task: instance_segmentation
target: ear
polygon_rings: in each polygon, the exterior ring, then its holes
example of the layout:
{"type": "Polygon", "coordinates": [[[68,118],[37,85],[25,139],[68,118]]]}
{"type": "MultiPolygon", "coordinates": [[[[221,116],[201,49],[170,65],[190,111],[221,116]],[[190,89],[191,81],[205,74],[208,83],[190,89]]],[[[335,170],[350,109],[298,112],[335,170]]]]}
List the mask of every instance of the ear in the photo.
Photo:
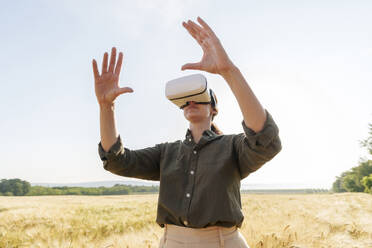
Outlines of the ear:
{"type": "Polygon", "coordinates": [[[210,115],[212,115],[212,116],[218,113],[216,111],[212,106],[208,105],[210,106],[210,115]]]}
{"type": "Polygon", "coordinates": [[[212,113],[213,115],[217,115],[218,113],[218,111],[214,108],[212,108],[212,113]]]}

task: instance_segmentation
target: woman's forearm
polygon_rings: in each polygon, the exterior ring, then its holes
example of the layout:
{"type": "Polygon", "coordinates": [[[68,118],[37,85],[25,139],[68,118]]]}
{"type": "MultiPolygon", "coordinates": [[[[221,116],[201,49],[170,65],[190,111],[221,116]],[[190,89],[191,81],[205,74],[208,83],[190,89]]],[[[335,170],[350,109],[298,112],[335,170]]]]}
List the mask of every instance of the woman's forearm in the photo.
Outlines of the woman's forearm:
{"type": "Polygon", "coordinates": [[[230,87],[237,100],[243,115],[244,121],[247,127],[251,128],[253,131],[258,132],[262,129],[266,120],[266,113],[264,109],[246,81],[239,69],[235,66],[231,66],[229,70],[224,71],[221,75],[226,81],[230,87]]]}
{"type": "Polygon", "coordinates": [[[110,105],[100,105],[100,128],[101,142],[102,148],[107,152],[116,141],[118,137],[116,126],[115,116],[114,109],[114,104],[110,105]]]}

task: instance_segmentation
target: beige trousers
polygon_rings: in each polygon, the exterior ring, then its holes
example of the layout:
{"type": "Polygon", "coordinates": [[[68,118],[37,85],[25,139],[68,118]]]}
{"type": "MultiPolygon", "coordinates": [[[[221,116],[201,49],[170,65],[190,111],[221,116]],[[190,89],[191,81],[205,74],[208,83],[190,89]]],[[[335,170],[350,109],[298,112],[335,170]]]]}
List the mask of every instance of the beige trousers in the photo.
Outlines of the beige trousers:
{"type": "Polygon", "coordinates": [[[160,241],[159,248],[218,248],[249,248],[249,247],[243,236],[236,227],[227,228],[223,227],[213,226],[205,228],[188,228],[174,225],[166,224],[164,229],[164,233],[160,241]]]}

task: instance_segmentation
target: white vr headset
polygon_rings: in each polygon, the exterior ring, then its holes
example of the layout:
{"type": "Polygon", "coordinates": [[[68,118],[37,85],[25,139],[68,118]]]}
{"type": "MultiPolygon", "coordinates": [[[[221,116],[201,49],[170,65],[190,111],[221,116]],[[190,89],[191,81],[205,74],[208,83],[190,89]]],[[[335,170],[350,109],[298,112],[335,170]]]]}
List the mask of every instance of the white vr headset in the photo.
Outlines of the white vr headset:
{"type": "Polygon", "coordinates": [[[202,74],[195,74],[186,76],[169,81],[166,84],[165,92],[167,99],[168,99],[180,108],[182,109],[189,104],[189,102],[193,101],[200,104],[211,104],[213,108],[217,108],[217,100],[215,95],[213,91],[208,87],[207,80],[202,74]]]}

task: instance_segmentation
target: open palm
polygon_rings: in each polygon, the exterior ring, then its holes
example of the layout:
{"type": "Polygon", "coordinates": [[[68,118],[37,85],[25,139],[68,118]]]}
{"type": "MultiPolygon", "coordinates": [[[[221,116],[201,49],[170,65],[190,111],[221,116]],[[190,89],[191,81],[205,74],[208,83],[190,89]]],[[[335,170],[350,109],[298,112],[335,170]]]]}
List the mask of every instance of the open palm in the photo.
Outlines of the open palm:
{"type": "Polygon", "coordinates": [[[123,59],[123,55],[120,51],[117,62],[116,61],[116,49],[117,48],[113,47],[111,53],[110,63],[107,69],[108,63],[108,53],[106,52],[103,57],[102,68],[101,74],[99,74],[97,63],[95,59],[93,59],[93,70],[95,82],[95,91],[98,102],[100,105],[105,104],[112,104],[117,97],[118,96],[124,93],[133,92],[133,91],[130,87],[126,87],[120,88],[119,85],[119,78],[123,59]]]}
{"type": "Polygon", "coordinates": [[[208,25],[205,21],[198,17],[197,19],[201,26],[190,20],[187,23],[183,21],[183,25],[191,35],[198,43],[201,47],[203,51],[203,56],[200,62],[194,63],[189,63],[182,66],[182,70],[190,69],[207,71],[208,72],[218,74],[222,74],[231,68],[233,65],[224,49],[219,40],[213,31],[208,25]]]}

